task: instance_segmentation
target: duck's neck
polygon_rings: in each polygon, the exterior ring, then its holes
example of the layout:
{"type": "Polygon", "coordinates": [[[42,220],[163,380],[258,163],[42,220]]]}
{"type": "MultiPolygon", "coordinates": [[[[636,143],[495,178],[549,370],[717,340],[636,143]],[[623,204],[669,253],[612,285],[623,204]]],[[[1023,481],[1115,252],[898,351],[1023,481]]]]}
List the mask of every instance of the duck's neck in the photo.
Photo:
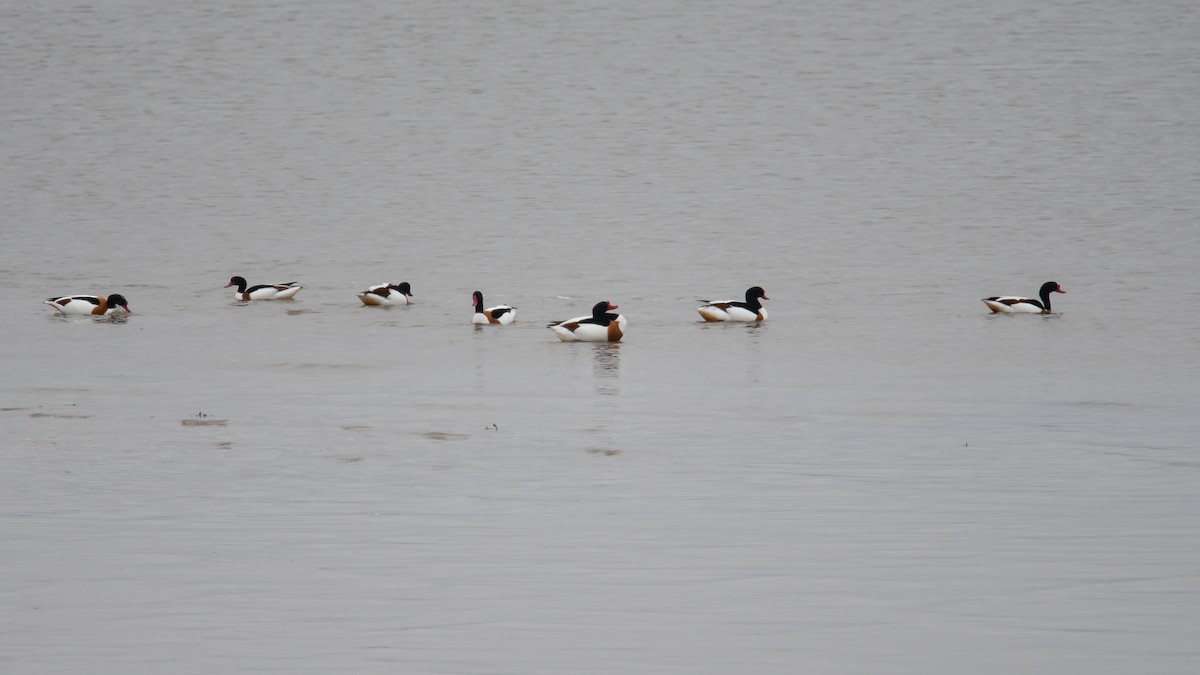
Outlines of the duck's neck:
{"type": "Polygon", "coordinates": [[[1047,313],[1051,313],[1051,309],[1050,290],[1042,290],[1040,294],[1044,309],[1043,308],[1043,312],[1047,313]]]}
{"type": "Polygon", "coordinates": [[[483,300],[481,295],[476,295],[475,312],[478,313],[483,313],[484,309],[483,304],[483,300]]]}

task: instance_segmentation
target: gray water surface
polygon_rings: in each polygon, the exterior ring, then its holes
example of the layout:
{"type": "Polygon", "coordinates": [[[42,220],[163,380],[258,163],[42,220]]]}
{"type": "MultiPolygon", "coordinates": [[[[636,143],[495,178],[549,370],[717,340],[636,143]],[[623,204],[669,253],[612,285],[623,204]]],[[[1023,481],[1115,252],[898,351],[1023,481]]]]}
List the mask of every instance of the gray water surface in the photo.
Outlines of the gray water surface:
{"type": "Polygon", "coordinates": [[[1198,352],[1200,13],[1191,3],[1053,2],[960,3],[390,2],[196,3],[131,1],[0,6],[0,301],[7,310],[0,350],[0,670],[25,673],[376,672],[437,673],[1192,673],[1200,659],[1200,494],[1198,352]],[[603,298],[619,304],[630,325],[621,344],[559,344],[544,323],[582,314],[603,298]],[[770,319],[762,325],[704,325],[695,313],[698,298],[736,298],[751,284],[767,289],[770,319]],[[40,299],[65,293],[124,293],[135,313],[119,322],[57,317],[40,299]],[[1033,293],[1049,278],[1063,284],[1050,316],[990,316],[979,297],[1033,293]],[[238,304],[223,286],[234,273],[259,283],[299,280],[305,287],[292,302],[238,304]],[[362,308],[354,293],[383,281],[410,281],[415,305],[362,308]],[[519,308],[509,327],[471,326],[470,292],[519,308]]]}

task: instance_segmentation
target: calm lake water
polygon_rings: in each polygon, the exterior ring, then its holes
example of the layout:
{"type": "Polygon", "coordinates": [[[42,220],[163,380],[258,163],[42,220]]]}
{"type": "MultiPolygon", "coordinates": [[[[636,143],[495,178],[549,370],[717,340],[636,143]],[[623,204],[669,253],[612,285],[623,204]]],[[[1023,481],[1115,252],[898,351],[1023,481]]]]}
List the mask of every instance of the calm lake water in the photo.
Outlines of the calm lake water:
{"type": "Polygon", "coordinates": [[[0,350],[0,670],[17,673],[399,672],[412,673],[1193,673],[1200,658],[1200,317],[1200,162],[1200,10],[1186,2],[740,2],[50,2],[0,5],[0,300],[7,309],[0,350]],[[560,344],[545,326],[606,299],[619,304],[630,325],[621,344],[560,344]],[[698,298],[738,298],[752,284],[768,290],[764,325],[704,325],[694,311],[698,298]],[[123,322],[60,317],[39,301],[52,295],[124,293],[135,313],[123,322]],[[979,297],[1033,293],[1048,279],[1062,283],[1052,316],[990,316],[979,297]],[[293,302],[238,304],[223,285],[235,273],[257,283],[299,280],[305,287],[293,302]],[[385,281],[412,283],[415,305],[362,308],[354,293],[385,281]],[[472,327],[471,291],[519,308],[510,327],[472,327]]]}

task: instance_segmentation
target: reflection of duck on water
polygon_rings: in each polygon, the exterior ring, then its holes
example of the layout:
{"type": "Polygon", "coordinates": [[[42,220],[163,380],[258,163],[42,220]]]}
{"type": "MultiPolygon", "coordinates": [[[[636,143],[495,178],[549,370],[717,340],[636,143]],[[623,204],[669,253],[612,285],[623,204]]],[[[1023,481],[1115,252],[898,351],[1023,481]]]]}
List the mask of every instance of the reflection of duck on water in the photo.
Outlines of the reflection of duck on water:
{"type": "Polygon", "coordinates": [[[593,343],[592,385],[596,394],[608,397],[619,395],[620,357],[620,351],[622,344],[618,342],[593,343]]]}
{"type": "Polygon", "coordinates": [[[597,375],[610,377],[618,374],[620,363],[620,343],[610,342],[595,345],[594,354],[594,371],[597,375]]]}

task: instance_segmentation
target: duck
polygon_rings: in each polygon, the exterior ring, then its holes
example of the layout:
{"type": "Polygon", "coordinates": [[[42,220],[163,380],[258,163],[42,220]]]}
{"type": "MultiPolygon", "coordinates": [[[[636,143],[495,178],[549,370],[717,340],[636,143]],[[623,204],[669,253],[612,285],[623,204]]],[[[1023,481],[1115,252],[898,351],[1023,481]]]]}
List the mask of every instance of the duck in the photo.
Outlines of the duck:
{"type": "Polygon", "coordinates": [[[236,286],[235,297],[239,301],[290,299],[303,287],[294,282],[248,286],[244,278],[240,276],[233,276],[225,288],[236,286]]]}
{"type": "Polygon", "coordinates": [[[112,294],[106,297],[90,295],[72,295],[47,298],[43,303],[53,307],[63,314],[92,315],[109,315],[117,313],[132,313],[125,297],[119,294],[112,294]]]}
{"type": "Polygon", "coordinates": [[[1048,314],[1052,312],[1050,296],[1051,292],[1066,293],[1056,281],[1048,281],[1042,285],[1039,291],[1040,300],[1016,296],[996,296],[980,299],[994,313],[1029,313],[1048,314]]]}
{"type": "Polygon", "coordinates": [[[485,309],[483,305],[483,294],[479,291],[473,291],[472,304],[475,309],[472,320],[473,324],[479,325],[494,324],[507,325],[512,323],[515,319],[515,308],[507,305],[499,305],[485,309]]]}
{"type": "Polygon", "coordinates": [[[385,283],[370,287],[365,291],[357,294],[358,299],[365,305],[370,306],[395,305],[408,305],[411,301],[411,286],[407,281],[396,284],[385,283]]]}
{"type": "Polygon", "coordinates": [[[561,341],[619,342],[624,335],[627,322],[623,315],[610,313],[619,307],[606,299],[593,305],[591,316],[583,316],[548,324],[548,328],[552,330],[561,341]]]}
{"type": "Polygon", "coordinates": [[[730,321],[745,322],[766,321],[767,313],[760,301],[769,299],[762,287],[755,286],[748,289],[745,293],[745,301],[720,301],[698,300],[706,304],[696,309],[706,322],[715,322],[730,321]]]}

